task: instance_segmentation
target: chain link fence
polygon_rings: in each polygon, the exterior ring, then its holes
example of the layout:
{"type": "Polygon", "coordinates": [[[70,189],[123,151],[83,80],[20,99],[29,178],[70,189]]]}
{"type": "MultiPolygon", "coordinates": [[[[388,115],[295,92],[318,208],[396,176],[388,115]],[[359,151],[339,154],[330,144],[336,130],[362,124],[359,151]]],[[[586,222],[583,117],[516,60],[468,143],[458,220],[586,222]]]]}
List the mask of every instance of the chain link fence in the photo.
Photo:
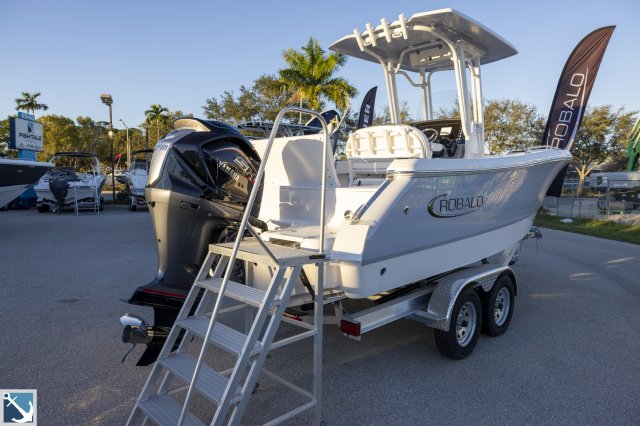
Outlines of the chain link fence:
{"type": "Polygon", "coordinates": [[[640,188],[633,188],[634,182],[630,181],[625,187],[615,188],[599,186],[595,187],[585,186],[582,197],[577,197],[577,186],[570,182],[563,187],[562,197],[546,197],[543,204],[545,213],[568,218],[596,219],[621,223],[640,225],[640,188]]]}

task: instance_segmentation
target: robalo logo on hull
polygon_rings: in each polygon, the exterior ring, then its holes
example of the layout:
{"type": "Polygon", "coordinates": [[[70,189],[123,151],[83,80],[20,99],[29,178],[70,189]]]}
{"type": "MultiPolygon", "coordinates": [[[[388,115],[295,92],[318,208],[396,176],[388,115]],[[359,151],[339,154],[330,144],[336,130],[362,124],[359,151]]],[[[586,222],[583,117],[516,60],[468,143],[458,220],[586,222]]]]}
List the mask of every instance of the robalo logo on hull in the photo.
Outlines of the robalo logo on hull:
{"type": "Polygon", "coordinates": [[[484,195],[464,196],[452,196],[451,193],[445,193],[436,196],[428,203],[428,211],[431,216],[439,218],[447,218],[463,216],[477,211],[484,205],[484,195]]]}

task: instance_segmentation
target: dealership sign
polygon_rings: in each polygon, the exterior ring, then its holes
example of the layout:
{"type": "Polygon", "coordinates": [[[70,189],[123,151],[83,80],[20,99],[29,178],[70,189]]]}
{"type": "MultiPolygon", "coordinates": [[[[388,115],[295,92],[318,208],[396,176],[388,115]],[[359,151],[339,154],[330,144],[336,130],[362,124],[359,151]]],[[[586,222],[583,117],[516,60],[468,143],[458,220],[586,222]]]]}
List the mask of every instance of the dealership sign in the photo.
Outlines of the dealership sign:
{"type": "Polygon", "coordinates": [[[9,147],[13,149],[19,149],[35,151],[43,151],[43,125],[35,121],[29,120],[22,118],[10,117],[10,143],[9,147]]]}

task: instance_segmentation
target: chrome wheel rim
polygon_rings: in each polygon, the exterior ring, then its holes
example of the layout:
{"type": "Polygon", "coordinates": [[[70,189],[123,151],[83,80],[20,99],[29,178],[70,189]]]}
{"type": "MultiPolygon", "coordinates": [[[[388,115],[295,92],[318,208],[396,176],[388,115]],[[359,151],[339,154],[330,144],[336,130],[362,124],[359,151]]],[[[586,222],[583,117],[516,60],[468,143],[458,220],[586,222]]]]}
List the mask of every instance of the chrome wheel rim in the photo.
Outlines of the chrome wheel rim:
{"type": "Polygon", "coordinates": [[[456,322],[456,336],[458,344],[462,347],[468,346],[474,335],[476,327],[476,319],[477,317],[475,305],[471,302],[466,302],[460,309],[456,322]]]}
{"type": "Polygon", "coordinates": [[[494,321],[497,326],[502,326],[506,322],[510,308],[510,304],[511,300],[510,293],[506,287],[502,287],[499,291],[496,298],[494,306],[494,321]]]}

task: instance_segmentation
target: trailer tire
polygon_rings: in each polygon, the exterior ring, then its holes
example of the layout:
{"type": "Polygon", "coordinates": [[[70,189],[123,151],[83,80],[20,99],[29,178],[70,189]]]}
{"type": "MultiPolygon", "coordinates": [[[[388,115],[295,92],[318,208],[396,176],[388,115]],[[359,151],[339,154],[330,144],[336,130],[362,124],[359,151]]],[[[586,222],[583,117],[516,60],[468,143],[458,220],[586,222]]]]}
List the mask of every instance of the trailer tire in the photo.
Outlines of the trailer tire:
{"type": "Polygon", "coordinates": [[[482,306],[479,295],[475,290],[469,288],[462,291],[456,300],[452,311],[451,320],[449,331],[434,329],[436,345],[441,354],[450,358],[457,359],[462,359],[468,356],[474,349],[478,339],[482,322],[482,306]]]}
{"type": "Polygon", "coordinates": [[[489,293],[487,293],[483,299],[483,314],[484,320],[482,326],[482,332],[490,336],[498,336],[504,333],[509,326],[513,312],[515,299],[515,293],[512,279],[507,275],[502,275],[494,284],[489,293]]]}
{"type": "Polygon", "coordinates": [[[49,206],[44,204],[37,206],[37,209],[39,213],[44,213],[49,211],[49,206]]]}

